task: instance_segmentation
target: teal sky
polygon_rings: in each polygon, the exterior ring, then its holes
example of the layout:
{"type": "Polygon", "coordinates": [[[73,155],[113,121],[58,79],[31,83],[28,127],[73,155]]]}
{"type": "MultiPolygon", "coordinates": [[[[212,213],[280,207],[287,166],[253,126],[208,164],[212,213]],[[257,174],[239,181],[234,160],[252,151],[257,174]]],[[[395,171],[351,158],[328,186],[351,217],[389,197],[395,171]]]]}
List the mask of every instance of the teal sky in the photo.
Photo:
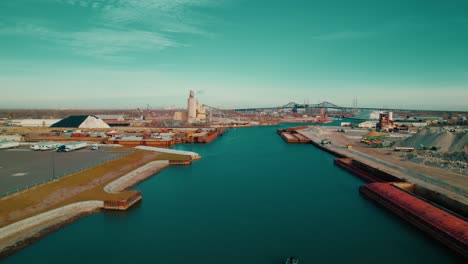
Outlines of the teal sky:
{"type": "Polygon", "coordinates": [[[189,88],[195,90],[200,101],[213,106],[232,107],[275,106],[286,104],[290,101],[316,103],[324,100],[349,107],[355,97],[359,106],[379,106],[432,109],[468,110],[468,1],[404,0],[323,0],[316,1],[232,0],[16,0],[12,1],[0,1],[0,108],[121,108],[185,106],[189,88]]]}

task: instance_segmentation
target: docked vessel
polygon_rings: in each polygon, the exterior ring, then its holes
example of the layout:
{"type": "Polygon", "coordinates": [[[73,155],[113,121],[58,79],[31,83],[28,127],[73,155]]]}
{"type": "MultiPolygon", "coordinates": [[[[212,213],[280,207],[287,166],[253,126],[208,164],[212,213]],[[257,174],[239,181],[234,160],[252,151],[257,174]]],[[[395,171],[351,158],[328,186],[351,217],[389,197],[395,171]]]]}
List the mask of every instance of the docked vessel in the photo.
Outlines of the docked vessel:
{"type": "Polygon", "coordinates": [[[315,123],[324,124],[330,123],[333,122],[333,121],[334,120],[329,118],[325,116],[323,117],[318,117],[315,122],[315,123]]]}

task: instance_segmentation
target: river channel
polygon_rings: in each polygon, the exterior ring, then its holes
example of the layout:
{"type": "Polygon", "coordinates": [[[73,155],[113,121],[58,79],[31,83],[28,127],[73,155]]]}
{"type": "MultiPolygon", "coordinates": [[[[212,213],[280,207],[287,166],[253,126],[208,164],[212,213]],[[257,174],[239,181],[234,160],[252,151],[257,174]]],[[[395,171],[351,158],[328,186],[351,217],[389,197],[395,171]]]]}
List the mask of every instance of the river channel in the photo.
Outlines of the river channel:
{"type": "Polygon", "coordinates": [[[179,145],[174,148],[198,152],[203,158],[189,166],[170,167],[134,188],[143,192],[143,201],[127,212],[107,212],[94,214],[65,227],[5,259],[3,263],[65,263],[69,264],[114,263],[251,263],[260,264],[283,263],[287,256],[298,256],[301,263],[425,263],[462,263],[461,259],[443,246],[396,216],[359,194],[358,189],[364,182],[345,171],[333,165],[333,156],[317,149],[311,145],[287,144],[276,134],[276,129],[287,125],[230,129],[228,133],[206,145],[179,145]]]}

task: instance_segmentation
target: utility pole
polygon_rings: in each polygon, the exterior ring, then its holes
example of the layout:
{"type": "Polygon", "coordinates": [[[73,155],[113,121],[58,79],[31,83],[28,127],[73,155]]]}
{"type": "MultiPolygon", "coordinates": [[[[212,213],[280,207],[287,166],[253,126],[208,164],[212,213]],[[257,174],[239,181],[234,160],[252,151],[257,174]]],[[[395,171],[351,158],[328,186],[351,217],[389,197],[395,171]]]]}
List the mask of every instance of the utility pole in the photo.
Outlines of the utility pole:
{"type": "Polygon", "coordinates": [[[55,180],[55,151],[56,150],[52,151],[52,179],[55,180]]]}

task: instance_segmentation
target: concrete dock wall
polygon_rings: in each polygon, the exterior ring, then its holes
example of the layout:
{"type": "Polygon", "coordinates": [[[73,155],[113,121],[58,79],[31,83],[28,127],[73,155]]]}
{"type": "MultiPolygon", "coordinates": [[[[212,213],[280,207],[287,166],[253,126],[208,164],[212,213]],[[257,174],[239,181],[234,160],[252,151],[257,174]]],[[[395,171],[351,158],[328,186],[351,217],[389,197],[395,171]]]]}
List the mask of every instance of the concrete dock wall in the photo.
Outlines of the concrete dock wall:
{"type": "Polygon", "coordinates": [[[134,148],[145,150],[158,152],[172,154],[184,155],[188,155],[192,157],[193,160],[201,159],[201,156],[197,153],[189,151],[176,150],[170,149],[161,148],[144,146],[138,146],[134,148]]]}
{"type": "Polygon", "coordinates": [[[14,253],[15,252],[46,235],[79,218],[90,214],[103,208],[105,203],[102,201],[86,201],[68,205],[34,216],[25,219],[1,228],[0,229],[0,259],[14,253]]]}
{"type": "Polygon", "coordinates": [[[144,180],[163,169],[169,166],[169,161],[165,160],[157,160],[159,161],[154,161],[147,164],[127,174],[108,184],[104,188],[104,190],[109,193],[117,193],[122,191],[135,185],[144,180]]]}

